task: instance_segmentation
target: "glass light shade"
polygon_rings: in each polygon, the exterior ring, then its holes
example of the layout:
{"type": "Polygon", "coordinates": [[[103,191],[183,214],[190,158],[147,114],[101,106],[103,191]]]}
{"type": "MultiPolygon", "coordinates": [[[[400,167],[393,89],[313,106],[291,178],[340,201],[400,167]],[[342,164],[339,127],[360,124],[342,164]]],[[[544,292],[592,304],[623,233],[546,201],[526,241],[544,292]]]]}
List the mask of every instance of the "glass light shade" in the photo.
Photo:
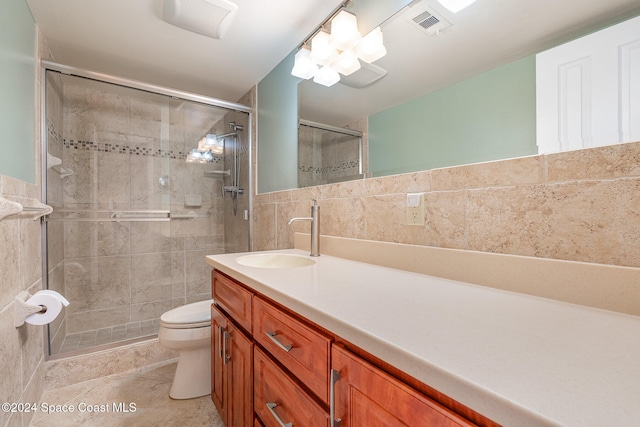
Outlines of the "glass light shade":
{"type": "Polygon", "coordinates": [[[308,79],[314,77],[318,70],[318,66],[310,59],[311,52],[309,49],[303,46],[295,55],[294,64],[291,74],[296,77],[304,79],[308,79]]]}
{"type": "Polygon", "coordinates": [[[331,66],[338,72],[346,76],[351,74],[361,68],[361,66],[357,56],[352,50],[348,50],[341,53],[331,66]]]}
{"type": "Polygon", "coordinates": [[[387,53],[383,43],[383,36],[380,27],[376,27],[376,28],[362,38],[362,39],[355,49],[357,56],[361,59],[369,63],[373,62],[382,57],[387,53]]]}
{"type": "Polygon", "coordinates": [[[476,1],[474,0],[438,0],[442,5],[450,11],[454,13],[456,13],[461,10],[465,8],[474,2],[476,1]]]}
{"type": "Polygon", "coordinates": [[[330,65],[335,60],[338,55],[338,53],[336,49],[330,46],[330,34],[324,31],[320,31],[311,39],[311,49],[310,60],[319,65],[326,66],[330,65]]]}
{"type": "Polygon", "coordinates": [[[200,163],[202,159],[202,152],[201,152],[197,149],[192,149],[190,153],[188,155],[186,159],[187,164],[188,163],[200,163]]]}
{"type": "Polygon", "coordinates": [[[316,83],[321,84],[328,87],[338,82],[340,79],[338,72],[329,66],[325,66],[320,69],[316,75],[313,80],[316,83]]]}
{"type": "Polygon", "coordinates": [[[198,151],[202,152],[202,153],[210,151],[215,154],[222,154],[224,149],[223,140],[219,140],[215,134],[207,134],[199,141],[198,146],[198,151]]]}
{"type": "Polygon", "coordinates": [[[356,45],[360,41],[362,37],[357,28],[357,19],[355,15],[344,10],[342,10],[332,19],[331,24],[330,45],[336,49],[341,51],[345,51],[356,45]]]}
{"type": "Polygon", "coordinates": [[[213,160],[213,155],[211,151],[207,151],[202,154],[202,160],[205,162],[209,162],[213,160]]]}

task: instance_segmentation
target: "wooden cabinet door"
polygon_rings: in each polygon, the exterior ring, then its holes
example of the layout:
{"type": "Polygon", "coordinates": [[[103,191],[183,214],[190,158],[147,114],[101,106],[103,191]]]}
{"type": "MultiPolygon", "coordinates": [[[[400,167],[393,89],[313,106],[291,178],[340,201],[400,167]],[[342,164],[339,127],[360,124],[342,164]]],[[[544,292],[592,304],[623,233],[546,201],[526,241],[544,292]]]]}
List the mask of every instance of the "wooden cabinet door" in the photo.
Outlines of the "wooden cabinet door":
{"type": "Polygon", "coordinates": [[[341,419],[341,427],[385,427],[408,426],[447,427],[474,425],[374,366],[344,349],[337,346],[332,346],[332,369],[339,372],[340,377],[335,384],[335,419],[341,419]]]}
{"type": "Polygon", "coordinates": [[[214,306],[212,313],[212,399],[222,419],[227,427],[251,427],[253,423],[253,342],[223,314],[214,306]]]}

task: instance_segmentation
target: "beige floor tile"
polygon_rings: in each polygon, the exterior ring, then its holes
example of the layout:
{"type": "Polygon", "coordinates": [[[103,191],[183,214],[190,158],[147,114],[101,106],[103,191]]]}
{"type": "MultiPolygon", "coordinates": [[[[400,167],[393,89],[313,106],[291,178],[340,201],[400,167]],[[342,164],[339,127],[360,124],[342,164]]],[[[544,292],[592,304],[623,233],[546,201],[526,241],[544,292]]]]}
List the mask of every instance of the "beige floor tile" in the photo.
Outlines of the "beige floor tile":
{"type": "Polygon", "coordinates": [[[97,426],[101,427],[132,426],[140,427],[151,426],[205,426],[223,427],[222,422],[209,396],[186,400],[172,400],[168,395],[176,366],[174,362],[154,365],[45,392],[38,406],[38,411],[29,426],[36,427],[97,426]],[[42,410],[46,408],[61,409],[62,405],[66,405],[75,412],[54,412],[47,414],[42,410]],[[128,408],[130,412],[118,411],[120,407],[128,408]],[[87,408],[97,408],[98,411],[89,412],[87,408]]]}

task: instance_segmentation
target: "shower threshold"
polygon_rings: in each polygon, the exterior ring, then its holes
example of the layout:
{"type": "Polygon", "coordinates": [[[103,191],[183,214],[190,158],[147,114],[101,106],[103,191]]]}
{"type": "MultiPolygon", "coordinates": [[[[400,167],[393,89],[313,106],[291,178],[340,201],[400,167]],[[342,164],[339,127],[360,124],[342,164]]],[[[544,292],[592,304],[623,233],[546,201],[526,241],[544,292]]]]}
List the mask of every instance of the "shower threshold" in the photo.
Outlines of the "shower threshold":
{"type": "Polygon", "coordinates": [[[160,319],[153,319],[108,327],[94,330],[85,331],[77,333],[67,334],[62,342],[58,355],[90,349],[94,350],[97,347],[101,347],[106,346],[111,347],[115,344],[122,344],[132,340],[136,340],[142,338],[149,338],[157,335],[160,325],[160,319]]]}

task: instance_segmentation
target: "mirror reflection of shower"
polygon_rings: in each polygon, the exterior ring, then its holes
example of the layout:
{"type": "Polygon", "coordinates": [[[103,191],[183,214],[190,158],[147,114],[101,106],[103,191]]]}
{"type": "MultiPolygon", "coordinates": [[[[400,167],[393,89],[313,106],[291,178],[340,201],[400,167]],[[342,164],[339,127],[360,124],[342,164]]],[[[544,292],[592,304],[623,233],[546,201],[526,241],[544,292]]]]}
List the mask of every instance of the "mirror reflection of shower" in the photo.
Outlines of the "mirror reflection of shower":
{"type": "Polygon", "coordinates": [[[239,158],[240,146],[240,139],[238,131],[243,131],[244,127],[233,122],[229,122],[231,132],[220,135],[208,133],[201,138],[198,143],[198,147],[193,149],[188,155],[186,161],[189,163],[206,163],[213,162],[215,156],[222,156],[223,162],[223,171],[214,171],[223,176],[223,182],[221,188],[223,200],[228,194],[232,201],[233,216],[237,215],[237,203],[238,195],[243,193],[244,191],[240,184],[240,162],[239,158]]]}

